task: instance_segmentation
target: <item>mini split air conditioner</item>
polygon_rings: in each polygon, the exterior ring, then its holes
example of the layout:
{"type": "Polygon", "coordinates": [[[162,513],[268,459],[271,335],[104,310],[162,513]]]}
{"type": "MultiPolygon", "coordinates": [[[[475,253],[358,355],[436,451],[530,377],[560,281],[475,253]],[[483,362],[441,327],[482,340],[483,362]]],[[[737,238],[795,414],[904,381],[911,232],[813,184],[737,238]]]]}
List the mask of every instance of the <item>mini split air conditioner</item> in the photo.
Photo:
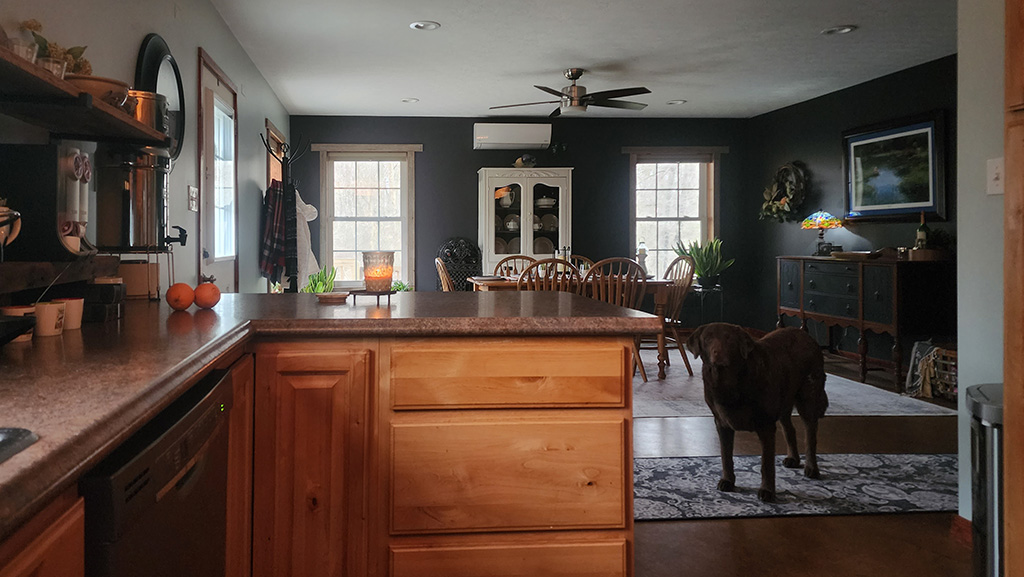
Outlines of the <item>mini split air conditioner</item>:
{"type": "Polygon", "coordinates": [[[508,124],[474,123],[474,149],[543,149],[549,147],[551,140],[551,124],[508,124]]]}

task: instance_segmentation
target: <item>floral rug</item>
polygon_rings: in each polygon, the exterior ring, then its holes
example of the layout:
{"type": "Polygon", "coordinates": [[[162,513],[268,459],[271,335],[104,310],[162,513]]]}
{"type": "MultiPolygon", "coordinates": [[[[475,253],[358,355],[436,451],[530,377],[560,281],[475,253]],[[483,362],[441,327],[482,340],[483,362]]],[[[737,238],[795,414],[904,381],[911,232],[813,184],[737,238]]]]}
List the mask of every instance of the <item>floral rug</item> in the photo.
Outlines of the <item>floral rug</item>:
{"type": "Polygon", "coordinates": [[[783,456],[776,456],[776,503],[763,503],[756,498],[760,483],[759,456],[738,456],[734,458],[737,491],[721,492],[715,489],[721,473],[720,457],[640,458],[634,460],[635,520],[656,520],[786,516],[791,515],[838,515],[951,511],[957,511],[957,456],[952,454],[819,454],[820,480],[804,478],[802,469],[787,469],[781,465],[783,456]]]}

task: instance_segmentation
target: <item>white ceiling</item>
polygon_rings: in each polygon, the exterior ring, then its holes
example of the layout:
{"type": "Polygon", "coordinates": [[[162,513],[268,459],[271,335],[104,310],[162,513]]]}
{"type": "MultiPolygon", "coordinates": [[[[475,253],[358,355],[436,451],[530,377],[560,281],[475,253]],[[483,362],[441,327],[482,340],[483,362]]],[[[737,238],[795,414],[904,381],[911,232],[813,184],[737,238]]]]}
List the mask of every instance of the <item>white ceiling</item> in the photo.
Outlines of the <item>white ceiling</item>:
{"type": "Polygon", "coordinates": [[[955,0],[435,0],[211,0],[291,115],[463,116],[547,116],[555,104],[490,111],[488,106],[550,100],[535,84],[558,89],[568,84],[561,70],[580,66],[588,71],[579,83],[591,91],[646,85],[653,93],[629,99],[650,105],[641,112],[590,107],[588,117],[751,117],[957,52],[955,0]],[[822,36],[820,30],[842,24],[856,24],[860,28],[849,35],[822,36]],[[408,24],[418,20],[437,20],[442,28],[428,32],[411,30],[408,24]],[[665,105],[671,99],[687,99],[684,105],[665,105]],[[403,103],[402,98],[419,98],[418,103],[403,103]]]}

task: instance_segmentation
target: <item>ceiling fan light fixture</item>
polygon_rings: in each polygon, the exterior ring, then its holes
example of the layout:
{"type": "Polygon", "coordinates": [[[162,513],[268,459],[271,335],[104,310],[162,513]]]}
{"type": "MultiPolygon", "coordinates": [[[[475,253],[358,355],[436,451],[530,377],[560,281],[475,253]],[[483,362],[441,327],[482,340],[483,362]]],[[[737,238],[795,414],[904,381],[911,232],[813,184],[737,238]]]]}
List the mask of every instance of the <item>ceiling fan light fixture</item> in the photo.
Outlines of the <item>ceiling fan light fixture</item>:
{"type": "Polygon", "coordinates": [[[670,100],[666,102],[666,105],[681,105],[687,103],[687,100],[681,99],[673,99],[675,100],[670,100]]]}
{"type": "Polygon", "coordinates": [[[858,25],[840,25],[824,29],[819,33],[822,35],[828,36],[837,35],[842,35],[850,33],[858,29],[858,25]]]}
{"type": "Polygon", "coordinates": [[[414,30],[423,31],[431,31],[439,29],[441,26],[441,24],[435,21],[416,21],[409,24],[409,27],[414,30]]]}
{"type": "Polygon", "coordinates": [[[587,109],[587,105],[564,105],[560,107],[560,111],[561,115],[581,115],[585,113],[587,109]]]}

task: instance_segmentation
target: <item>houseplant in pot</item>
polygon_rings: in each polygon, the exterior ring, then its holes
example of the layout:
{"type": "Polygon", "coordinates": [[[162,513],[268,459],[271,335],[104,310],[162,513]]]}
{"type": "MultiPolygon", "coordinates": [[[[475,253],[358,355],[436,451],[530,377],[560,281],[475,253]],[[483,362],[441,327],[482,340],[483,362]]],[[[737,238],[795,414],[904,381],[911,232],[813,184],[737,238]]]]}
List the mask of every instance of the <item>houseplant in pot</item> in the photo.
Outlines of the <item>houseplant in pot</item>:
{"type": "Polygon", "coordinates": [[[694,272],[697,277],[697,282],[701,287],[711,288],[717,285],[721,273],[727,269],[734,263],[736,259],[723,260],[721,250],[722,239],[715,238],[702,245],[698,240],[685,245],[678,240],[673,250],[679,255],[692,257],[694,264],[694,272]]]}

